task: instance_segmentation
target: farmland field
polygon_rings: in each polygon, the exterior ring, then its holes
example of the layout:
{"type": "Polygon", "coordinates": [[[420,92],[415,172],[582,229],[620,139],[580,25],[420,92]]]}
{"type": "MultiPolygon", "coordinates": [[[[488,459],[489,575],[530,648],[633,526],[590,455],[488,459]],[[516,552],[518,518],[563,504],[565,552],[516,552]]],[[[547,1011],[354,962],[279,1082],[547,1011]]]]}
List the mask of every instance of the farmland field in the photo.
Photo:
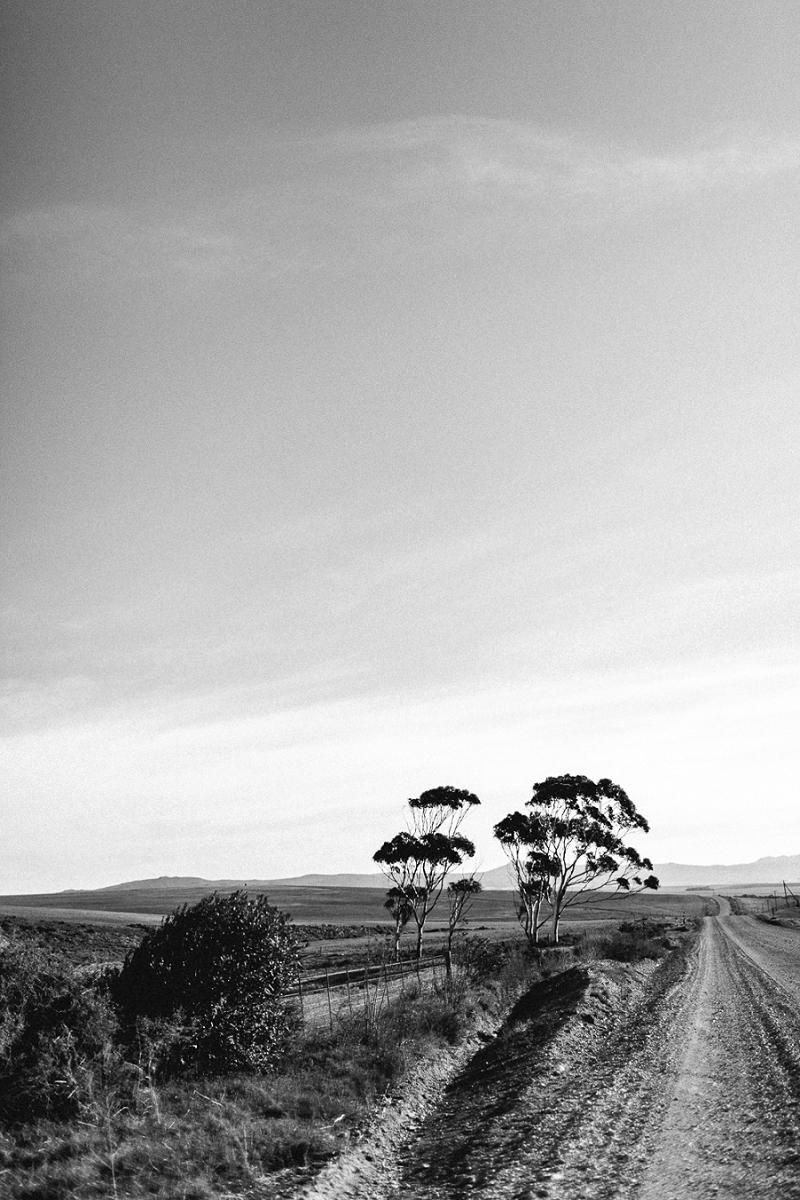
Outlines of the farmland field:
{"type": "MultiPolygon", "coordinates": [[[[130,890],[113,890],[61,892],[49,894],[0,896],[0,913],[96,923],[153,923],[183,904],[195,904],[213,889],[200,887],[130,890]]],[[[377,889],[279,886],[267,890],[269,901],[290,915],[297,924],[372,925],[389,923],[383,906],[385,892],[377,889]]],[[[708,893],[649,892],[631,896],[586,897],[567,911],[565,924],[606,923],[647,917],[656,920],[688,919],[716,911],[715,903],[708,893]]],[[[515,924],[512,892],[493,890],[478,895],[470,914],[470,928],[475,929],[484,926],[488,929],[515,924]]],[[[432,919],[432,927],[436,928],[438,911],[432,919]]]]}

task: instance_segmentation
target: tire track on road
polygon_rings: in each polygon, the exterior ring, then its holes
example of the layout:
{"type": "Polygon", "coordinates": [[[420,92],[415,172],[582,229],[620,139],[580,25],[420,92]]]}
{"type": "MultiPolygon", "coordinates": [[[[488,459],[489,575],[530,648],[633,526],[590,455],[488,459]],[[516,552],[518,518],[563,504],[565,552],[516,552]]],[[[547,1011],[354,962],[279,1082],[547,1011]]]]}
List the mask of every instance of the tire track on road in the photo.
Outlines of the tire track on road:
{"type": "Polygon", "coordinates": [[[743,931],[722,897],[719,916],[707,917],[692,951],[678,951],[659,963],[633,967],[604,963],[590,970],[575,968],[535,986],[518,1004],[498,1034],[472,1057],[438,1102],[398,1148],[381,1158],[380,1171],[347,1184],[341,1175],[335,1200],[584,1200],[800,1200],[800,1015],[792,987],[800,981],[800,960],[791,945],[753,921],[743,931]]]}
{"type": "Polygon", "coordinates": [[[723,1197],[729,1200],[793,1200],[800,1195],[800,1017],[787,991],[746,952],[732,934],[730,924],[747,919],[731,917],[727,903],[722,899],[720,916],[706,919],[698,985],[689,991],[676,1028],[684,1030],[684,1052],[675,1064],[674,1091],[638,1193],[639,1200],[680,1200],[689,1195],[723,1197]]]}

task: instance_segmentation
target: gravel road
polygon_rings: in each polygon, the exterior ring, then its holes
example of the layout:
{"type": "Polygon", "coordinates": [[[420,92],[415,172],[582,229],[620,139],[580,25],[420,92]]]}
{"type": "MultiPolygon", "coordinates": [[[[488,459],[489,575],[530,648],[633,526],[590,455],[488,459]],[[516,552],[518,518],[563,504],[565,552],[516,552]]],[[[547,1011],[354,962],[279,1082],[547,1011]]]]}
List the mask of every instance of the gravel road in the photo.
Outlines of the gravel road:
{"type": "Polygon", "coordinates": [[[499,1032],[486,1040],[432,1105],[421,1090],[390,1138],[366,1144],[322,1176],[307,1195],[318,1200],[450,1200],[681,1200],[712,1197],[734,1200],[800,1200],[800,930],[769,926],[750,917],[732,915],[727,901],[720,899],[720,915],[708,918],[687,963],[678,954],[657,965],[578,967],[535,986],[519,1003],[499,1032]]]}

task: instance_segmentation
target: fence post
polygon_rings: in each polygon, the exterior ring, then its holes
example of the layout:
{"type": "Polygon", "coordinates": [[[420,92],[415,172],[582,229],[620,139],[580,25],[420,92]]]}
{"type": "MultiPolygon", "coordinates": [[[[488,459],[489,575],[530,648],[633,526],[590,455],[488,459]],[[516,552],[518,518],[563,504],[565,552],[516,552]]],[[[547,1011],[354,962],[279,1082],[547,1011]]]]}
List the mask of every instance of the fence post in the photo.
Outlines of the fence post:
{"type": "Polygon", "coordinates": [[[329,1022],[331,1033],[333,1030],[333,1021],[330,988],[328,968],[326,966],[325,970],[326,990],[329,1013],[329,1022]]]}
{"type": "Polygon", "coordinates": [[[346,981],[348,1005],[351,1018],[353,1014],[351,991],[350,986],[350,982],[349,967],[346,967],[346,981]]]}
{"type": "Polygon", "coordinates": [[[300,1005],[301,1022],[305,1027],[305,1020],[303,996],[301,979],[298,974],[298,994],[300,1005]]]}

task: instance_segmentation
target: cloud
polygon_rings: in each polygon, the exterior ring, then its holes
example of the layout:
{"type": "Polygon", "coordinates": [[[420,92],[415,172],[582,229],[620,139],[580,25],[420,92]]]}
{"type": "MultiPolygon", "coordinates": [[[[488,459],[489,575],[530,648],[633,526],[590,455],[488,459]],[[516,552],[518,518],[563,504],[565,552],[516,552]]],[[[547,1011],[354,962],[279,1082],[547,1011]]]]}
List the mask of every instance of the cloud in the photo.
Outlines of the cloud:
{"type": "Polygon", "coordinates": [[[226,274],[236,268],[236,237],[191,218],[162,221],[120,209],[77,204],[27,210],[7,218],[0,228],[0,249],[10,275],[34,277],[55,270],[95,280],[110,277],[125,279],[167,274],[200,281],[226,274]]]}
{"type": "Polygon", "coordinates": [[[229,194],[186,208],[179,205],[166,217],[88,204],[46,207],[10,215],[0,231],[0,244],[11,272],[32,278],[54,269],[96,277],[170,277],[197,285],[228,276],[276,279],[287,274],[346,266],[375,254],[430,253],[432,249],[480,243],[493,237],[552,236],[577,226],[622,219],[639,210],[743,188],[799,171],[800,138],[772,139],[752,130],[725,131],[683,150],[657,153],[631,145],[598,144],[576,136],[551,133],[534,124],[484,118],[445,116],[341,129],[318,136],[268,141],[253,151],[248,173],[262,182],[241,189],[233,180],[229,194]]]}
{"type": "Polygon", "coordinates": [[[24,860],[49,829],[50,863],[32,890],[57,877],[65,887],[108,882],[109,860],[122,877],[163,873],[266,877],[311,870],[368,869],[375,846],[401,822],[404,798],[438,782],[471,787],[483,801],[470,827],[487,866],[500,859],[491,840],[491,825],[527,798],[532,780],[565,771],[610,776],[624,785],[654,827],[646,848],[655,859],[667,857],[658,839],[671,837],[670,850],[682,858],[747,860],[769,850],[791,825],[796,763],[791,723],[797,700],[797,662],[779,653],[697,659],[669,668],[581,673],[553,680],[535,676],[511,688],[466,688],[275,707],[235,717],[224,704],[186,720],[185,705],[164,708],[12,737],[7,742],[5,841],[24,860]],[[157,859],[152,838],[161,821],[175,831],[157,859]],[[751,824],[754,798],[759,806],[758,829],[751,824]],[[704,838],[692,840],[699,822],[704,838]]]}
{"type": "Polygon", "coordinates": [[[536,197],[544,195],[615,196],[633,192],[654,199],[679,192],[724,186],[800,168],[800,138],[774,142],[751,133],[721,133],[716,140],[673,154],[652,154],[630,146],[596,145],[573,136],[552,134],[533,124],[477,118],[447,117],[377,125],[338,132],[314,143],[324,158],[362,158],[390,168],[395,188],[400,195],[449,183],[463,187],[489,187],[536,197]]]}

